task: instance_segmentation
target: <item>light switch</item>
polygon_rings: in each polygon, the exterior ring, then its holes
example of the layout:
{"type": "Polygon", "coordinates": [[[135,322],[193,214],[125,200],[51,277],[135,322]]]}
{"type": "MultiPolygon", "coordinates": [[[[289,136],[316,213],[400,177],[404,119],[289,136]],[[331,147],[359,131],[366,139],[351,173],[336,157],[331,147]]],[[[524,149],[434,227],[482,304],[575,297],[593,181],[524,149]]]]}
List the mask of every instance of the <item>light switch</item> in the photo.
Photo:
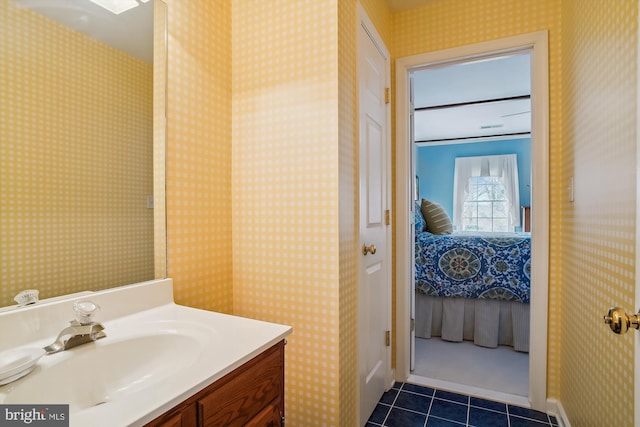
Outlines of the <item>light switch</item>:
{"type": "Polygon", "coordinates": [[[569,179],[568,192],[568,196],[569,202],[574,202],[574,178],[573,176],[569,179]]]}
{"type": "Polygon", "coordinates": [[[149,209],[153,209],[154,207],[154,203],[153,196],[148,196],[147,199],[147,208],[149,209]]]}

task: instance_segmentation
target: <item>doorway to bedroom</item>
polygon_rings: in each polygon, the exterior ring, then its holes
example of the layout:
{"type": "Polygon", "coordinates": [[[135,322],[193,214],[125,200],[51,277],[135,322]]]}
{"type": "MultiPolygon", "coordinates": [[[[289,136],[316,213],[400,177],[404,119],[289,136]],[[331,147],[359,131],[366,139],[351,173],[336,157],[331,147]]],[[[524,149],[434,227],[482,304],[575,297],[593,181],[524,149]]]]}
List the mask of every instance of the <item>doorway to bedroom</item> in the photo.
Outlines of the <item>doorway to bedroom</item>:
{"type": "Polygon", "coordinates": [[[406,245],[398,251],[398,283],[407,283],[399,287],[398,324],[398,372],[409,381],[539,408],[546,403],[546,338],[546,295],[547,208],[548,166],[546,125],[547,119],[546,31],[487,43],[400,59],[397,73],[398,117],[397,141],[407,141],[406,149],[397,144],[398,196],[397,207],[407,206],[408,222],[398,222],[398,237],[406,236],[406,245]]]}
{"type": "Polygon", "coordinates": [[[529,377],[530,230],[531,188],[531,100],[530,53],[526,51],[457,63],[431,66],[410,73],[411,103],[413,107],[412,129],[415,170],[415,254],[414,295],[415,317],[414,362],[411,368],[412,375],[436,386],[455,384],[523,397],[528,397],[529,377]]]}

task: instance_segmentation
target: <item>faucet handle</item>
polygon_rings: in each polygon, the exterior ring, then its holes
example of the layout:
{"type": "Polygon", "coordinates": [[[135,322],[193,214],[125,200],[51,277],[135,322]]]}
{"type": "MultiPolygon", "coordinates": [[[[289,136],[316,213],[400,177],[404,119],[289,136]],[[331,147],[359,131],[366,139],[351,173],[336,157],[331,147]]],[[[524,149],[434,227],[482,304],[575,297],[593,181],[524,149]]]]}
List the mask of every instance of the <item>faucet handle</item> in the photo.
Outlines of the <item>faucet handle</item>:
{"type": "Polygon", "coordinates": [[[87,300],[80,300],[73,303],[73,309],[75,313],[75,318],[77,322],[81,325],[85,325],[89,324],[93,322],[93,316],[99,311],[100,307],[96,304],[91,301],[87,300]]]}
{"type": "Polygon", "coordinates": [[[37,303],[39,301],[38,297],[39,291],[35,289],[28,289],[22,291],[15,296],[14,299],[18,304],[19,307],[23,307],[28,305],[37,303]]]}

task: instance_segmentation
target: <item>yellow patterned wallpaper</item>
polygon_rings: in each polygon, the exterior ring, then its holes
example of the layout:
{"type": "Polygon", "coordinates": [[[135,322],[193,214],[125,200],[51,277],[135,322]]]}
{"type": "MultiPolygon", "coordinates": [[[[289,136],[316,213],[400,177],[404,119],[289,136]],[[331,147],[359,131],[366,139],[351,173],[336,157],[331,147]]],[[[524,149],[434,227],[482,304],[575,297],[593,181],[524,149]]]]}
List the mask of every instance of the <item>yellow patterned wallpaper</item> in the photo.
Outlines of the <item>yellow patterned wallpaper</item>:
{"type": "Polygon", "coordinates": [[[231,232],[231,7],[229,1],[191,0],[168,0],[169,14],[167,118],[167,232],[168,274],[174,281],[175,298],[178,303],[228,313],[233,311],[231,232]]]}
{"type": "Polygon", "coordinates": [[[575,201],[570,203],[566,194],[552,207],[554,219],[561,222],[563,263],[561,275],[562,297],[562,343],[560,379],[560,397],[572,426],[632,426],[634,413],[634,364],[633,333],[616,337],[601,320],[609,306],[622,306],[630,313],[634,308],[636,257],[636,202],[637,32],[638,3],[634,0],[591,0],[582,2],[563,2],[562,93],[562,163],[554,171],[566,188],[571,176],[575,177],[575,201]],[[579,313],[582,323],[578,328],[570,317],[579,313]]]}
{"type": "MultiPolygon", "coordinates": [[[[393,32],[392,12],[387,3],[386,0],[360,0],[359,2],[362,6],[370,20],[374,25],[378,33],[386,45],[387,49],[391,50],[392,46],[393,32]]],[[[393,51],[389,53],[393,56],[393,51]]],[[[390,68],[394,68],[392,63],[390,68]]]]}
{"type": "MultiPolygon", "coordinates": [[[[356,44],[357,4],[355,0],[314,2],[233,1],[233,213],[234,313],[291,325],[295,328],[287,347],[287,421],[294,425],[356,425],[358,413],[357,384],[357,310],[358,240],[357,206],[358,202],[356,44]]],[[[385,3],[379,0],[367,2],[366,8],[373,9],[385,3]]]]}
{"type": "Polygon", "coordinates": [[[157,0],[154,3],[154,49],[153,86],[153,172],[154,218],[154,266],[155,278],[162,278],[167,277],[167,266],[166,199],[166,113],[167,99],[167,3],[157,0]]]}
{"type": "MultiPolygon", "coordinates": [[[[292,325],[294,329],[286,349],[286,392],[287,424],[295,426],[335,426],[340,425],[340,288],[339,180],[338,59],[338,21],[337,4],[333,1],[234,0],[232,4],[233,76],[233,272],[235,314],[292,325]]],[[[348,138],[351,133],[347,126],[344,131],[348,138]]],[[[352,172],[345,171],[348,180],[352,172]]]]}
{"type": "Polygon", "coordinates": [[[25,288],[41,289],[41,298],[153,279],[153,211],[146,208],[146,199],[153,191],[151,154],[152,148],[152,66],[107,46],[6,0],[0,0],[0,173],[0,284],[0,305],[13,304],[12,297],[25,288]],[[67,178],[63,189],[59,186],[63,176],[67,178]],[[144,224],[144,231],[140,231],[136,224],[144,224]],[[121,262],[124,253],[128,262],[121,262]]]}
{"type": "Polygon", "coordinates": [[[340,1],[338,5],[338,115],[339,157],[338,161],[339,179],[339,286],[338,302],[339,306],[339,351],[338,355],[339,367],[339,425],[356,425],[358,418],[358,350],[357,341],[359,252],[358,193],[359,185],[358,162],[358,116],[357,93],[358,89],[356,67],[357,5],[356,1],[340,1]]]}

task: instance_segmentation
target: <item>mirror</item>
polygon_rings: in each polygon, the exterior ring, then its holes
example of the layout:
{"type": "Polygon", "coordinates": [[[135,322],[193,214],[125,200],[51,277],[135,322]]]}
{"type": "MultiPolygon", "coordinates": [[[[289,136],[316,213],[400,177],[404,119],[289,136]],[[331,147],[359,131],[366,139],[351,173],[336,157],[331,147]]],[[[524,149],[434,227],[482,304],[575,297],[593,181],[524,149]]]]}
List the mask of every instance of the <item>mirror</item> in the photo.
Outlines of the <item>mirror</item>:
{"type": "Polygon", "coordinates": [[[0,0],[0,200],[0,306],[14,305],[13,297],[24,289],[38,289],[41,299],[89,290],[97,290],[166,277],[166,243],[164,187],[166,55],[166,4],[159,0],[139,1],[137,7],[116,15],[88,0],[0,0]]]}

